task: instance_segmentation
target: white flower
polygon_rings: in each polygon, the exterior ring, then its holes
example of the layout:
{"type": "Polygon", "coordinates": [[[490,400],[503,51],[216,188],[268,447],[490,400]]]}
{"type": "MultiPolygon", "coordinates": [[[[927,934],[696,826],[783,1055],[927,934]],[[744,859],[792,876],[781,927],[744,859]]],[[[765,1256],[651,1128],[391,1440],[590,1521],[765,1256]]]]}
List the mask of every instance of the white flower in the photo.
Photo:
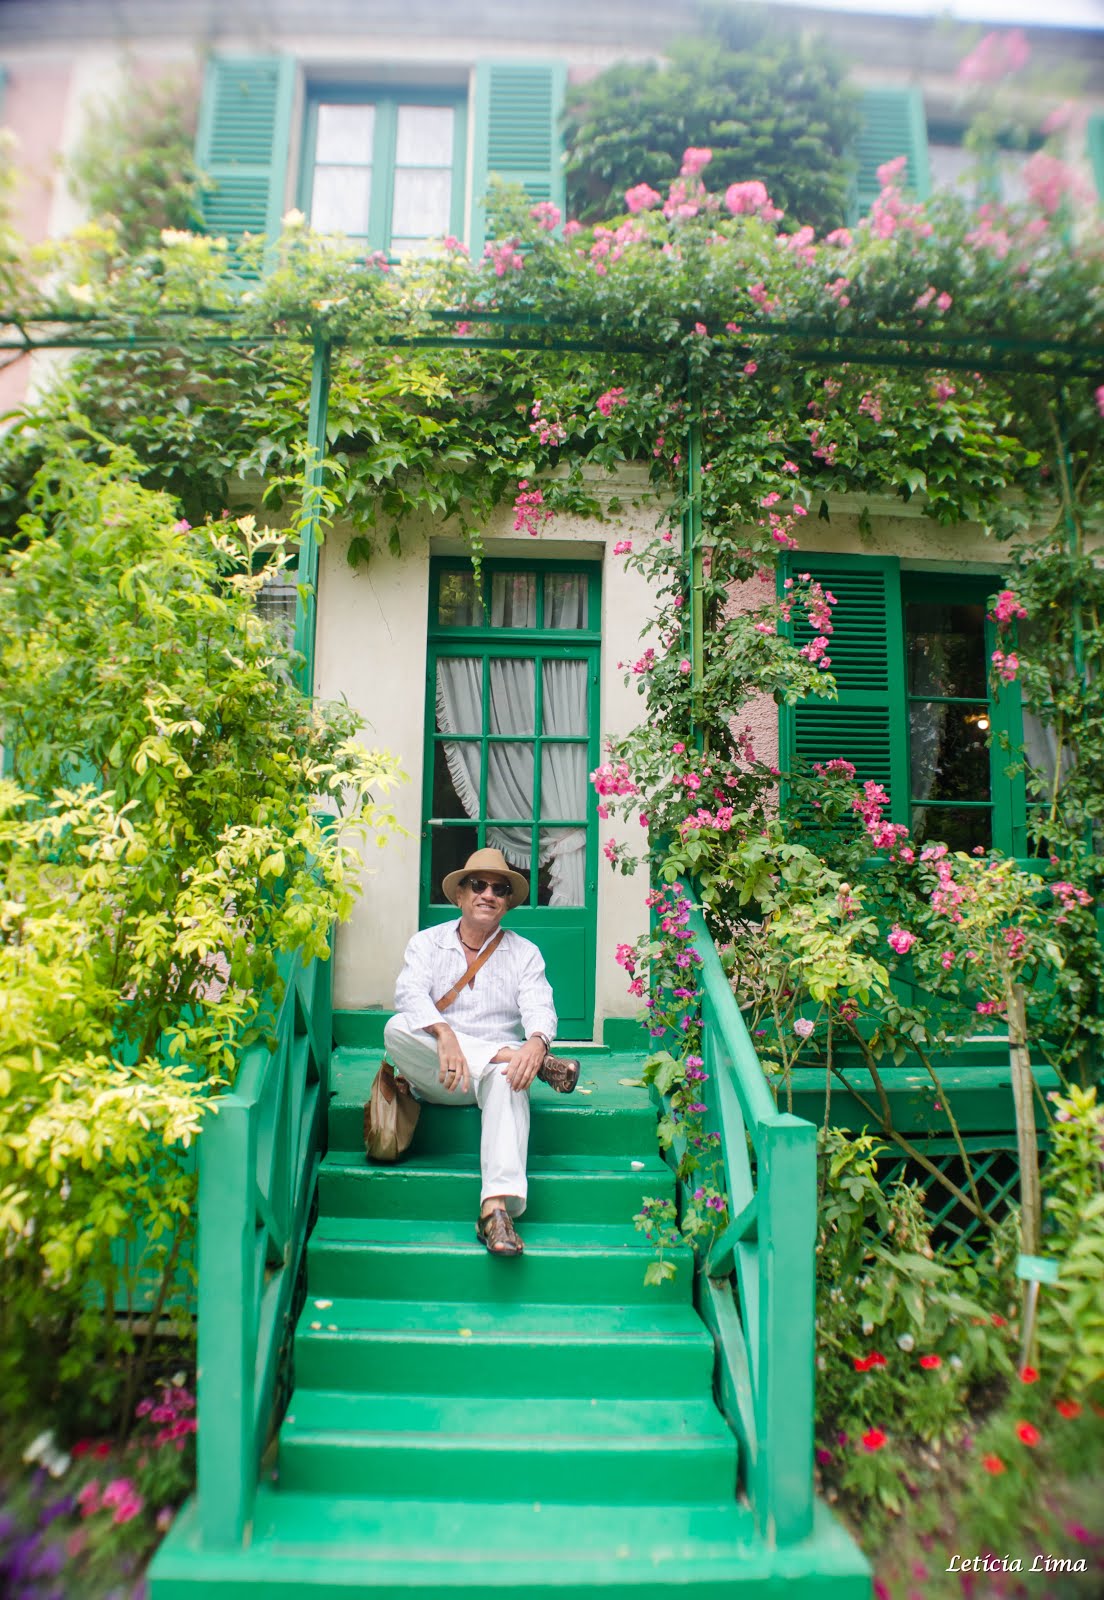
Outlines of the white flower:
{"type": "Polygon", "coordinates": [[[805,1039],[809,1038],[815,1030],[815,1023],[811,1019],[803,1018],[797,1018],[793,1025],[793,1030],[800,1038],[805,1039]]]}
{"type": "Polygon", "coordinates": [[[47,1429],[39,1433],[24,1450],[22,1457],[24,1463],[38,1463],[45,1453],[54,1449],[55,1443],[53,1429],[47,1429]]]}
{"type": "Polygon", "coordinates": [[[289,229],[303,227],[306,223],[306,218],[303,211],[293,208],[286,213],[282,219],[282,224],[284,228],[289,229]]]}
{"type": "Polygon", "coordinates": [[[874,1331],[874,1322],[865,1319],[862,1325],[862,1331],[864,1336],[869,1337],[874,1331]]]}
{"type": "Polygon", "coordinates": [[[160,231],[160,239],[163,245],[168,247],[195,242],[196,236],[185,230],[166,227],[160,231]]]}
{"type": "Polygon", "coordinates": [[[952,1354],[948,1359],[948,1363],[950,1367],[956,1370],[961,1370],[963,1365],[962,1358],[956,1354],[952,1354]]]}
{"type": "Polygon", "coordinates": [[[901,1350],[909,1354],[915,1348],[915,1339],[911,1334],[905,1333],[898,1337],[897,1342],[901,1350]]]}
{"type": "Polygon", "coordinates": [[[68,284],[67,291],[71,299],[86,304],[91,304],[94,299],[94,291],[91,284],[68,284]]]}

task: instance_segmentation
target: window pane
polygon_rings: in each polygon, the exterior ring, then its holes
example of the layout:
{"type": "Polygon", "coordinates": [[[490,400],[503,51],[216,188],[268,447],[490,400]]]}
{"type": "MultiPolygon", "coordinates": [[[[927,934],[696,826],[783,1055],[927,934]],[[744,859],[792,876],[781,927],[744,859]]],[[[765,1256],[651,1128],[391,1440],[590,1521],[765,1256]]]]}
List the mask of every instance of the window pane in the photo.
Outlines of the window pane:
{"type": "Polygon", "coordinates": [[[459,657],[455,658],[439,658],[437,665],[437,707],[436,724],[440,732],[451,734],[479,734],[482,730],[482,662],[479,658],[459,657]]]}
{"type": "Polygon", "coordinates": [[[541,829],[539,836],[539,853],[540,865],[537,883],[537,903],[541,905],[562,906],[580,906],[585,904],[585,852],[586,834],[583,828],[571,829],[541,829]]]}
{"type": "Polygon", "coordinates": [[[578,660],[560,661],[544,661],[542,670],[543,718],[542,732],[547,735],[585,735],[587,731],[587,663],[578,660]]]}
{"type": "Polygon", "coordinates": [[[491,699],[489,725],[491,733],[512,735],[529,734],[535,732],[535,665],[532,658],[524,659],[492,659],[490,663],[490,691],[491,699]]]}
{"type": "Polygon", "coordinates": [[[433,790],[431,815],[435,818],[463,818],[478,815],[478,805],[481,747],[478,742],[451,742],[437,742],[434,752],[433,790]]]}
{"type": "Polygon", "coordinates": [[[536,575],[532,572],[500,572],[492,574],[491,597],[491,626],[496,627],[531,628],[536,626],[536,575]]]}
{"type": "Polygon", "coordinates": [[[541,790],[541,817],[584,820],[586,815],[587,783],[586,745],[582,744],[551,744],[542,747],[541,790]]]}
{"type": "Polygon", "coordinates": [[[315,150],[315,162],[319,164],[336,163],[371,165],[373,157],[374,124],[375,110],[374,105],[320,104],[318,110],[315,150]]]}
{"type": "Polygon", "coordinates": [[[427,166],[451,168],[453,159],[453,141],[454,111],[452,107],[413,105],[400,105],[397,109],[396,166],[427,166]]]}
{"type": "Polygon", "coordinates": [[[451,172],[426,169],[396,169],[394,176],[392,219],[392,237],[428,238],[442,236],[449,230],[451,192],[451,172]]]}
{"type": "Polygon", "coordinates": [[[508,820],[528,820],[533,816],[534,747],[526,742],[499,743],[488,746],[488,780],[485,816],[508,820]]]}
{"type": "Polygon", "coordinates": [[[984,801],[990,798],[990,762],[987,744],[989,721],[985,707],[915,702],[910,707],[910,743],[912,799],[917,800],[959,800],[984,801]]]}
{"type": "Polygon", "coordinates": [[[353,236],[364,236],[368,234],[371,181],[371,169],[367,167],[318,167],[314,171],[310,225],[319,232],[340,232],[353,236]]]}
{"type": "Polygon", "coordinates": [[[907,604],[905,608],[908,664],[908,693],[922,696],[960,696],[984,700],[986,696],[986,669],[984,631],[984,607],[980,605],[958,605],[924,602],[907,604]]]}
{"type": "Polygon", "coordinates": [[[914,843],[922,845],[926,842],[945,842],[952,851],[970,852],[979,847],[987,851],[992,845],[992,820],[990,807],[962,810],[951,807],[928,806],[914,809],[912,829],[914,843]]]}
{"type": "Polygon", "coordinates": [[[482,621],[482,604],[474,571],[447,571],[440,574],[437,621],[440,626],[479,626],[482,621]]]}
{"type": "Polygon", "coordinates": [[[430,902],[437,904],[447,904],[441,888],[443,878],[452,871],[461,868],[478,847],[477,829],[473,826],[431,828],[431,865],[430,902]]]}
{"type": "Polygon", "coordinates": [[[548,628],[583,629],[588,628],[588,582],[585,573],[549,573],[544,578],[544,626],[548,628]]]}

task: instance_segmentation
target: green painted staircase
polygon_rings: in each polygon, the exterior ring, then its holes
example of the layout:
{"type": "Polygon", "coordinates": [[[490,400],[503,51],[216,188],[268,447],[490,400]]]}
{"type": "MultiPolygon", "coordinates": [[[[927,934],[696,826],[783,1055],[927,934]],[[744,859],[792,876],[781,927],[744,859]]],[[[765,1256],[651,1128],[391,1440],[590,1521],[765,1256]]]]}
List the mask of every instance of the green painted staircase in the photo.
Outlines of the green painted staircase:
{"type": "Polygon", "coordinates": [[[180,1515],[151,1569],[152,1600],[189,1600],[251,1595],[474,1597],[514,1600],[541,1590],[581,1596],[613,1591],[641,1600],[728,1595],[866,1600],[870,1579],[860,1554],[820,1506],[809,1539],[769,1549],[737,1491],[737,1440],[713,1399],[715,1343],[694,1307],[692,1261],[685,1255],[674,1282],[645,1288],[644,1270],[653,1252],[631,1221],[644,1195],[673,1195],[673,1174],[656,1152],[654,1107],[639,1082],[639,1059],[595,1050],[585,1054],[580,1090],[569,1098],[533,1085],[529,1207],[519,1226],[527,1249],[522,1259],[493,1260],[476,1240],[479,1123],[476,1109],[424,1107],[412,1157],[395,1168],[368,1166],[361,1149],[361,1113],[379,1053],[344,1047],[332,1057],[327,1151],[318,1171],[318,1213],[307,1248],[306,1297],[294,1337],[294,1389],[273,1451],[268,1452],[243,1547],[211,1548],[202,1540],[195,1502],[180,1515]]]}

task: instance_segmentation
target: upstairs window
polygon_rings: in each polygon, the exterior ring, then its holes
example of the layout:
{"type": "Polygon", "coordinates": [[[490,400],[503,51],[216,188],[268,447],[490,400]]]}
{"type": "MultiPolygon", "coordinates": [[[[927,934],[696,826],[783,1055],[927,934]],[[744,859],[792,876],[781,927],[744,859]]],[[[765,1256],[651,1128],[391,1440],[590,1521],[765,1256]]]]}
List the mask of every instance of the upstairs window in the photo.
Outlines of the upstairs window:
{"type": "Polygon", "coordinates": [[[317,232],[341,233],[371,249],[398,255],[424,250],[431,240],[463,232],[463,178],[465,162],[466,107],[461,96],[430,96],[405,92],[380,92],[319,89],[308,102],[302,207],[317,232]]]}

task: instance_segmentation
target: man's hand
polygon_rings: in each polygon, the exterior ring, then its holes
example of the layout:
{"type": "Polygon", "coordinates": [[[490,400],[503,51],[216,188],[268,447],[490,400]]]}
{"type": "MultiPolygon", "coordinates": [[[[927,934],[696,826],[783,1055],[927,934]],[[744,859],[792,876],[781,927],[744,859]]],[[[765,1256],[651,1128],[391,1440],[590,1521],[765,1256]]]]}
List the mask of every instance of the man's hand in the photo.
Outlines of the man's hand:
{"type": "Polygon", "coordinates": [[[521,1046],[502,1070],[514,1091],[522,1091],[528,1089],[534,1081],[547,1053],[547,1048],[542,1037],[534,1036],[521,1046]]]}
{"type": "Polygon", "coordinates": [[[441,1023],[428,1030],[435,1035],[439,1062],[439,1080],[449,1092],[463,1091],[468,1092],[471,1087],[470,1071],[455,1034],[447,1024],[441,1023]]]}

